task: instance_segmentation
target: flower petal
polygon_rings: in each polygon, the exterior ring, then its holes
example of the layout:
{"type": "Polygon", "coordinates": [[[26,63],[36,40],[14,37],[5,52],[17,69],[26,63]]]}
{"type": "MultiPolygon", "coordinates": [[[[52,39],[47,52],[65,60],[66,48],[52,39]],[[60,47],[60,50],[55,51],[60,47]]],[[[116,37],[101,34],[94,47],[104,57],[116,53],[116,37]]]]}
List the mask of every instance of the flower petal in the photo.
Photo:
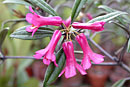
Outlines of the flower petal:
{"type": "Polygon", "coordinates": [[[39,28],[34,28],[36,29],[33,29],[32,36],[32,38],[34,34],[38,29],[39,28]]]}
{"type": "Polygon", "coordinates": [[[89,55],[85,55],[81,63],[81,64],[85,70],[90,68],[91,66],[91,62],[88,56],[89,55]]]}
{"type": "Polygon", "coordinates": [[[60,77],[65,71],[65,69],[63,69],[59,75],[58,77],[60,77]]]}
{"type": "Polygon", "coordinates": [[[33,26],[29,25],[31,26],[27,26],[26,29],[27,32],[33,32],[33,29],[30,28],[33,26]]]}
{"type": "Polygon", "coordinates": [[[66,66],[65,69],[65,77],[68,78],[72,77],[76,75],[76,70],[74,65],[70,65],[72,66],[66,66]]]}
{"type": "Polygon", "coordinates": [[[43,58],[42,57],[42,55],[40,54],[36,54],[32,56],[37,59],[43,58]]]}
{"type": "Polygon", "coordinates": [[[103,56],[99,54],[94,53],[89,56],[91,56],[90,59],[96,64],[98,64],[104,61],[104,56],[103,56]]]}
{"type": "Polygon", "coordinates": [[[43,62],[44,64],[48,65],[52,62],[50,60],[46,59],[46,57],[44,55],[43,62]]]}
{"type": "Polygon", "coordinates": [[[83,75],[87,74],[85,70],[84,70],[82,66],[76,63],[76,67],[81,74],[83,75]]]}
{"type": "Polygon", "coordinates": [[[28,13],[26,16],[26,21],[30,23],[31,24],[32,24],[32,20],[34,16],[32,13],[28,13]]]}

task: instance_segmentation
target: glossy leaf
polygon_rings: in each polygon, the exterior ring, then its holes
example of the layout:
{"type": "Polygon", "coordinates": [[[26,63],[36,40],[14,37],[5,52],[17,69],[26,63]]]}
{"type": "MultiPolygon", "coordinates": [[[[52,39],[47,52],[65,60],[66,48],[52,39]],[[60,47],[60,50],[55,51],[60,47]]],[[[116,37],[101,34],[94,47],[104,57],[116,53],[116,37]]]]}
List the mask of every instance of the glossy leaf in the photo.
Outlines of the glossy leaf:
{"type": "Polygon", "coordinates": [[[28,32],[25,30],[27,26],[23,26],[25,27],[22,27],[18,29],[10,35],[10,37],[20,39],[29,40],[33,40],[40,39],[45,37],[49,37],[52,36],[53,32],[52,30],[47,30],[48,28],[45,30],[45,26],[44,28],[40,28],[36,31],[38,32],[35,32],[34,36],[32,38],[32,33],[28,32]],[[43,31],[43,29],[44,29],[44,30],[43,31]]]}
{"type": "Polygon", "coordinates": [[[50,14],[54,16],[57,16],[57,14],[51,6],[43,0],[30,0],[28,1],[33,2],[31,3],[39,7],[50,14]]]}
{"type": "Polygon", "coordinates": [[[88,23],[93,23],[97,21],[100,21],[107,22],[119,16],[120,15],[128,14],[125,12],[115,11],[117,12],[112,12],[102,16],[99,16],[87,22],[88,23]]]}
{"type": "Polygon", "coordinates": [[[124,83],[128,80],[130,80],[130,79],[125,78],[123,79],[122,79],[113,84],[112,87],[123,87],[124,83]]]}
{"type": "Polygon", "coordinates": [[[61,57],[58,62],[59,67],[55,67],[55,68],[49,79],[47,83],[48,85],[55,81],[58,77],[62,70],[65,63],[65,55],[64,52],[61,56],[61,57]]]}
{"type": "Polygon", "coordinates": [[[72,10],[71,19],[71,24],[74,20],[78,15],[81,9],[86,2],[88,0],[75,0],[75,2],[72,10]]]}
{"type": "Polygon", "coordinates": [[[48,87],[48,85],[49,85],[53,82],[58,78],[58,76],[62,70],[65,62],[65,56],[62,49],[57,53],[56,58],[56,60],[58,64],[58,67],[57,67],[52,63],[48,66],[45,76],[43,84],[43,87],[48,87]]]}
{"type": "Polygon", "coordinates": [[[3,29],[5,30],[1,30],[0,33],[0,49],[2,45],[8,32],[8,29],[3,29]]]}
{"type": "Polygon", "coordinates": [[[20,4],[28,6],[30,6],[32,5],[23,0],[6,0],[2,2],[5,3],[9,3],[20,4]]]}

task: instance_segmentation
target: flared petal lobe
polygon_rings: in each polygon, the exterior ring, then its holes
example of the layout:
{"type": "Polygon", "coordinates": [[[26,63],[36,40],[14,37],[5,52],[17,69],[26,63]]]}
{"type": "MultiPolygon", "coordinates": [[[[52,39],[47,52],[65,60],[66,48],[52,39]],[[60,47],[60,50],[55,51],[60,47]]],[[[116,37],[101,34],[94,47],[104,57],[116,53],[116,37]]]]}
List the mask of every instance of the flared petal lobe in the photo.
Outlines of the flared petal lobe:
{"type": "Polygon", "coordinates": [[[54,62],[55,66],[59,66],[56,64],[56,58],[54,54],[54,51],[57,44],[62,34],[61,33],[59,30],[55,30],[55,31],[52,37],[50,42],[46,48],[35,52],[35,55],[32,55],[37,59],[43,58],[43,63],[47,65],[48,65],[52,62],[54,62]]]}
{"type": "Polygon", "coordinates": [[[83,51],[84,56],[83,57],[81,64],[85,70],[90,68],[91,67],[91,63],[90,60],[91,60],[96,64],[98,64],[104,61],[104,56],[101,55],[93,52],[89,46],[88,42],[87,41],[86,36],[82,33],[78,35],[77,34],[76,39],[77,41],[81,47],[83,51]]]}
{"type": "Polygon", "coordinates": [[[51,17],[44,17],[39,15],[35,13],[31,7],[29,7],[29,8],[32,13],[28,13],[26,16],[27,23],[28,21],[31,25],[32,23],[31,27],[27,27],[26,30],[28,32],[32,32],[32,37],[33,35],[37,30],[39,27],[47,25],[58,26],[60,26],[62,22],[62,21],[61,17],[57,16],[51,17]]]}
{"type": "Polygon", "coordinates": [[[81,23],[75,22],[72,24],[72,28],[73,27],[77,29],[87,29],[96,31],[100,31],[104,30],[104,26],[105,22],[101,22],[87,23],[81,23]]]}
{"type": "Polygon", "coordinates": [[[65,54],[66,56],[66,66],[65,67],[59,76],[60,77],[65,71],[65,77],[68,78],[72,77],[76,75],[76,69],[83,75],[87,74],[86,73],[84,69],[83,70],[82,66],[77,63],[75,58],[74,55],[74,50],[72,41],[66,41],[68,42],[64,42],[62,46],[65,54]]]}

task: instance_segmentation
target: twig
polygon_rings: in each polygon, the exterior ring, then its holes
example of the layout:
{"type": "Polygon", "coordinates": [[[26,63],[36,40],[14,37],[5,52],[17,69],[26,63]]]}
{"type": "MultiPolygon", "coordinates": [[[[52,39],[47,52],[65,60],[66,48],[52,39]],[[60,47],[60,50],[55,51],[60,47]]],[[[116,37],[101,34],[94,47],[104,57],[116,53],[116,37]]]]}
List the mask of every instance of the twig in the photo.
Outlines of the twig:
{"type": "MultiPolygon", "coordinates": [[[[32,56],[5,56],[5,59],[36,59],[32,56]]],[[[96,64],[92,62],[93,65],[100,65],[104,66],[103,65],[108,66],[112,66],[119,65],[117,63],[113,62],[106,62],[98,64],[96,64]]],[[[77,59],[76,60],[77,62],[81,62],[83,60],[77,59]]],[[[0,59],[3,59],[3,57],[0,57],[0,59]]],[[[41,60],[43,59],[38,59],[41,60]]]]}
{"type": "MultiPolygon", "coordinates": [[[[120,65],[118,63],[114,62],[105,62],[98,64],[93,63],[95,62],[90,62],[94,65],[98,65],[105,66],[113,66],[120,65]]],[[[77,62],[81,62],[83,60],[79,59],[76,59],[77,62]]]]}
{"type": "Polygon", "coordinates": [[[124,26],[116,22],[113,22],[114,24],[118,26],[122,29],[129,35],[130,35],[130,31],[124,26]]]}
{"type": "Polygon", "coordinates": [[[101,47],[94,41],[90,38],[88,37],[87,37],[93,45],[94,45],[102,52],[112,60],[116,62],[123,68],[127,71],[130,72],[130,68],[125,64],[121,61],[122,62],[117,62],[120,60],[116,57],[111,56],[107,51],[106,51],[101,47]]]}
{"type": "Polygon", "coordinates": [[[124,46],[123,47],[123,48],[120,54],[119,61],[120,62],[121,62],[123,58],[126,51],[129,39],[130,38],[128,38],[124,46]]]}
{"type": "Polygon", "coordinates": [[[4,29],[4,25],[9,22],[21,22],[27,20],[24,18],[20,18],[22,19],[10,19],[3,22],[1,26],[1,29],[4,29]]]}

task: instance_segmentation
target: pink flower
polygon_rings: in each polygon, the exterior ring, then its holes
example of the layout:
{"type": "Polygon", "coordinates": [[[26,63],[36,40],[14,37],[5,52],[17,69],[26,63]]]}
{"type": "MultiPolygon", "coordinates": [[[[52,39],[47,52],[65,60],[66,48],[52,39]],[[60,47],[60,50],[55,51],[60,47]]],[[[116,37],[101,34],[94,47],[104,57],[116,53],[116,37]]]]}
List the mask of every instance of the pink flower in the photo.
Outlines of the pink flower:
{"type": "Polygon", "coordinates": [[[75,22],[72,24],[72,28],[73,27],[77,29],[87,29],[96,31],[100,31],[104,30],[104,27],[103,27],[105,23],[106,22],[99,21],[101,22],[88,23],[81,23],[75,22]]]}
{"type": "Polygon", "coordinates": [[[78,71],[81,71],[79,72],[83,75],[87,74],[86,73],[82,66],[77,63],[75,58],[74,55],[74,50],[72,41],[66,41],[68,42],[64,42],[62,46],[65,54],[66,56],[66,65],[62,72],[60,73],[59,78],[65,71],[65,77],[68,78],[72,77],[76,75],[76,69],[77,67],[78,71]]]}
{"type": "Polygon", "coordinates": [[[76,36],[76,39],[79,44],[81,47],[83,51],[84,56],[83,57],[81,64],[82,66],[83,64],[83,67],[85,70],[90,68],[91,67],[91,63],[90,60],[91,60],[96,64],[98,64],[104,61],[104,56],[101,55],[93,52],[89,46],[88,42],[87,41],[86,37],[82,32],[81,34],[76,36]]]}
{"type": "Polygon", "coordinates": [[[33,13],[28,13],[26,16],[26,20],[31,24],[33,25],[27,27],[26,30],[26,31],[31,32],[32,32],[32,37],[34,34],[40,26],[50,25],[59,26],[61,25],[62,21],[62,20],[59,16],[49,17],[45,17],[41,16],[34,12],[31,6],[30,5],[29,10],[33,13]]]}
{"type": "Polygon", "coordinates": [[[65,21],[64,19],[63,22],[66,26],[66,27],[70,27],[69,26],[71,23],[71,17],[70,17],[65,21]]]}
{"type": "Polygon", "coordinates": [[[37,54],[33,55],[36,59],[44,58],[43,59],[43,63],[47,65],[48,65],[52,62],[54,62],[55,66],[59,66],[56,64],[56,58],[54,54],[54,51],[57,44],[62,34],[61,33],[59,30],[55,30],[55,31],[52,37],[50,42],[46,48],[35,52],[37,54]],[[44,56],[44,57],[43,58],[43,56],[44,56]]]}
{"type": "Polygon", "coordinates": [[[92,20],[93,18],[91,14],[89,13],[87,13],[86,16],[89,20],[92,20]]]}

